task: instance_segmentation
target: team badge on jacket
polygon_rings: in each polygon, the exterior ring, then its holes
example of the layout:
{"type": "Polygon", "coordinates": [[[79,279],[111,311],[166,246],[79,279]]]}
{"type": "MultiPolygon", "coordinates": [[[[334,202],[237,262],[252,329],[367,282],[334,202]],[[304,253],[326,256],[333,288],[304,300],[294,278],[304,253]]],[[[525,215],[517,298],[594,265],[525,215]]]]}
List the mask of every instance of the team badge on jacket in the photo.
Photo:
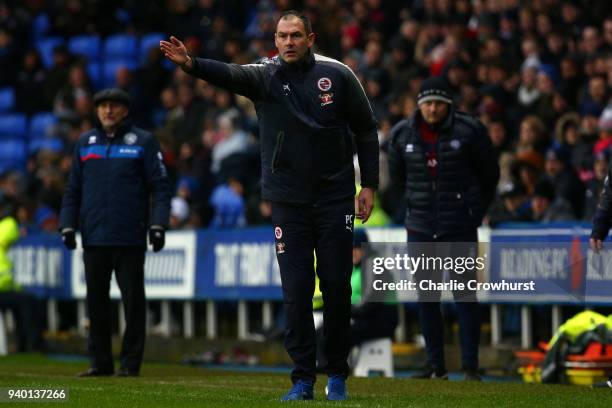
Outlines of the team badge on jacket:
{"type": "Polygon", "coordinates": [[[132,145],[136,143],[137,139],[137,135],[134,133],[131,132],[126,134],[125,135],[123,139],[123,140],[126,145],[132,145]]]}
{"type": "Polygon", "coordinates": [[[333,103],[333,93],[323,93],[319,95],[321,102],[321,106],[325,106],[330,104],[333,103]]]}
{"type": "Polygon", "coordinates": [[[317,85],[320,90],[324,92],[326,92],[330,90],[332,86],[332,82],[329,78],[323,77],[318,80],[317,85]]]}

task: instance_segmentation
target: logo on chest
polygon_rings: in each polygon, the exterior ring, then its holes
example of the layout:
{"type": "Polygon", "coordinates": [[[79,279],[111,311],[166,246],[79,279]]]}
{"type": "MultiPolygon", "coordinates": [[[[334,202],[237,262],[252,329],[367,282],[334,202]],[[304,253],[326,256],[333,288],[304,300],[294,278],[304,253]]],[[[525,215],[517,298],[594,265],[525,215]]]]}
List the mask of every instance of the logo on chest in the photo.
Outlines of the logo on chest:
{"type": "Polygon", "coordinates": [[[319,94],[319,97],[321,102],[321,106],[325,106],[333,103],[334,102],[333,98],[334,94],[332,93],[321,93],[323,94],[319,94]]]}
{"type": "Polygon", "coordinates": [[[127,145],[131,145],[135,144],[138,138],[136,134],[131,132],[125,135],[123,139],[125,144],[127,145]]]}
{"type": "Polygon", "coordinates": [[[330,90],[332,86],[332,82],[329,78],[325,77],[323,77],[318,80],[317,85],[320,91],[321,90],[322,92],[326,92],[330,90]]]}
{"type": "Polygon", "coordinates": [[[323,91],[319,95],[322,107],[333,103],[334,102],[333,98],[335,94],[328,92],[332,87],[332,82],[329,78],[325,77],[321,77],[317,82],[317,86],[320,91],[323,91]]]}
{"type": "Polygon", "coordinates": [[[289,82],[285,84],[282,84],[283,92],[285,96],[288,96],[291,91],[289,82]]]}

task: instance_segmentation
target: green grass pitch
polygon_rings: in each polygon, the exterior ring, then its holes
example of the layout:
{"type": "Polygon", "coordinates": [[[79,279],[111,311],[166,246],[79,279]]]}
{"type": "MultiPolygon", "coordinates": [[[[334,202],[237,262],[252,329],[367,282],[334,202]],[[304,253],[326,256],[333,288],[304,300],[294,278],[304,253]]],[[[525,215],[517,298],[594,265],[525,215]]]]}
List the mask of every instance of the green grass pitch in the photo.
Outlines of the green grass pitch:
{"type": "MultiPolygon", "coordinates": [[[[0,357],[0,388],[63,388],[69,390],[69,401],[64,403],[20,403],[16,406],[96,407],[217,407],[224,408],[285,406],[289,403],[278,403],[279,397],[290,387],[288,375],[232,372],[176,365],[144,364],[140,378],[76,378],[74,374],[87,368],[83,362],[69,362],[59,361],[40,355],[12,355],[7,357],[0,357]]],[[[369,408],[382,407],[496,407],[534,407],[612,407],[612,389],[592,389],[584,387],[493,382],[475,383],[456,381],[439,381],[373,378],[350,378],[348,382],[349,402],[329,402],[325,400],[324,388],[326,377],[319,377],[316,388],[314,401],[299,402],[297,406],[322,407],[332,405],[369,408]]]]}

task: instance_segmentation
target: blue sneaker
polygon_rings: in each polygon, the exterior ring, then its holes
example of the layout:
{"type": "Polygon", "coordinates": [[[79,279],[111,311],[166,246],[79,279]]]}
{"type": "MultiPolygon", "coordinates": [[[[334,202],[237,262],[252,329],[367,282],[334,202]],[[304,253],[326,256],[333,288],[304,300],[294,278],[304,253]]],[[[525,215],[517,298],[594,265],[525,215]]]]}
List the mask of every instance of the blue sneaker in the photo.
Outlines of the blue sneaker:
{"type": "Polygon", "coordinates": [[[342,375],[334,375],[329,377],[328,384],[325,389],[328,400],[333,401],[340,401],[347,400],[348,398],[346,387],[346,378],[342,375]]]}
{"type": "Polygon", "coordinates": [[[312,400],[314,397],[314,388],[312,383],[302,380],[298,380],[292,387],[287,394],[284,395],[281,399],[281,401],[289,401],[312,400]]]}

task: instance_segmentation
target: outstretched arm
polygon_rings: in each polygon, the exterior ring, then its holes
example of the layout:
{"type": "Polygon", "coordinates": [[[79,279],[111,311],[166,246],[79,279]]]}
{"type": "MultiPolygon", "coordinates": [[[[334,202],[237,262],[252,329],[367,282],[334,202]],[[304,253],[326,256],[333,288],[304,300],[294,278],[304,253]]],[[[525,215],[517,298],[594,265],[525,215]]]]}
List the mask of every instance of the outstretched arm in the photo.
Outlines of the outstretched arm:
{"type": "Polygon", "coordinates": [[[191,69],[193,66],[193,59],[189,55],[184,43],[179,40],[175,37],[171,36],[169,41],[160,41],[160,48],[163,55],[175,64],[187,69],[191,69]]]}
{"type": "Polygon", "coordinates": [[[201,58],[197,58],[190,56],[183,42],[171,35],[170,41],[160,41],[160,49],[164,56],[174,63],[182,68],[186,72],[210,83],[238,94],[243,95],[253,100],[262,99],[265,93],[266,84],[265,86],[264,64],[250,64],[246,65],[228,64],[216,60],[201,58]]]}

